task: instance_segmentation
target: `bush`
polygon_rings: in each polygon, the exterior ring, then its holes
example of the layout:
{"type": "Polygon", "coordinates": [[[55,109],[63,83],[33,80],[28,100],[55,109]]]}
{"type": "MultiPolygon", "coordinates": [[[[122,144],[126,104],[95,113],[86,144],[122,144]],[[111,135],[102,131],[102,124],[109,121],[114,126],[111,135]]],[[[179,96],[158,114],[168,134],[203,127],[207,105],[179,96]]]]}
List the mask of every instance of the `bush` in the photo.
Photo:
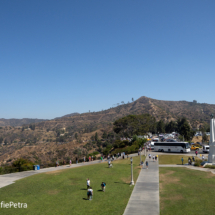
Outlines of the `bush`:
{"type": "Polygon", "coordinates": [[[197,167],[201,166],[202,160],[196,160],[194,164],[194,166],[199,166],[197,167]]]}
{"type": "Polygon", "coordinates": [[[215,169],[215,165],[207,165],[203,168],[208,168],[215,169]]]}
{"type": "Polygon", "coordinates": [[[115,150],[111,152],[111,156],[112,155],[119,153],[125,152],[127,154],[135,153],[138,152],[139,146],[137,145],[131,145],[133,146],[128,146],[124,148],[120,148],[116,149],[115,150]]]}

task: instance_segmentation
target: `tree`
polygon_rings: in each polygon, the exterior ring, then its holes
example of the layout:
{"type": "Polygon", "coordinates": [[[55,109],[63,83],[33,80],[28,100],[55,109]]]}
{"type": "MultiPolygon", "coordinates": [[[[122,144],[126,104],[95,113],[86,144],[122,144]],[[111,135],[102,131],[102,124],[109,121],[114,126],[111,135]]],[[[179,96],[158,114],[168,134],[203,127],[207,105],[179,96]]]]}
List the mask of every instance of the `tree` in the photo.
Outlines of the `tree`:
{"type": "Polygon", "coordinates": [[[163,120],[160,120],[157,124],[157,132],[161,133],[165,133],[165,124],[163,120]]]}
{"type": "Polygon", "coordinates": [[[97,143],[98,139],[98,135],[96,131],[95,136],[95,140],[97,143]]]}
{"type": "Polygon", "coordinates": [[[203,142],[207,142],[208,140],[208,138],[205,132],[204,134],[203,132],[202,136],[202,140],[203,142]]]}
{"type": "Polygon", "coordinates": [[[193,137],[195,132],[192,130],[191,129],[191,128],[186,118],[184,116],[183,118],[178,120],[177,123],[178,121],[178,132],[179,132],[181,136],[183,136],[185,140],[190,141],[193,137]]]}
{"type": "Polygon", "coordinates": [[[105,130],[102,136],[103,139],[107,139],[107,134],[105,130]]]}
{"type": "Polygon", "coordinates": [[[32,130],[35,130],[35,124],[30,124],[29,128],[32,130]]]}
{"type": "Polygon", "coordinates": [[[169,121],[171,122],[167,123],[165,129],[166,133],[170,133],[176,131],[177,129],[177,125],[175,121],[169,121]]]}
{"type": "Polygon", "coordinates": [[[121,118],[117,120],[112,124],[114,125],[113,129],[116,134],[118,134],[123,137],[131,137],[134,135],[141,135],[145,134],[151,130],[154,127],[155,123],[155,118],[152,116],[148,114],[143,114],[141,115],[129,115],[125,117],[121,118]]]}
{"type": "Polygon", "coordinates": [[[77,141],[78,136],[77,132],[76,134],[75,132],[75,138],[77,141]]]}
{"type": "Polygon", "coordinates": [[[1,136],[0,138],[0,143],[4,142],[3,141],[3,138],[1,136]]]}
{"type": "Polygon", "coordinates": [[[134,98],[132,98],[132,103],[134,100],[134,98]]]}

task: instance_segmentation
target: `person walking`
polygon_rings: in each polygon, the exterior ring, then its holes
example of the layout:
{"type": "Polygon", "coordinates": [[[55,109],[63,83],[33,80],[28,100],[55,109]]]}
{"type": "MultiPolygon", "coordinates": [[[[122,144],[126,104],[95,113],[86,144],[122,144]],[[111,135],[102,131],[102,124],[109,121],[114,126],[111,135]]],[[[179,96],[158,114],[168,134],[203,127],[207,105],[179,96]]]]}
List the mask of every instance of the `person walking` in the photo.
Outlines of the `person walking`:
{"type": "Polygon", "coordinates": [[[83,158],[85,164],[85,155],[83,158]]]}
{"type": "Polygon", "coordinates": [[[191,165],[191,158],[189,156],[188,161],[188,165],[191,165]]]}
{"type": "Polygon", "coordinates": [[[85,181],[87,181],[87,190],[90,186],[90,179],[89,178],[85,181]]]}
{"type": "Polygon", "coordinates": [[[192,159],[194,163],[195,161],[195,157],[193,155],[192,159]]]}
{"type": "Polygon", "coordinates": [[[146,161],[146,167],[148,170],[148,161],[146,161]]]}
{"type": "Polygon", "coordinates": [[[102,182],[101,187],[103,192],[105,192],[106,183],[104,182],[102,182]]]}
{"type": "Polygon", "coordinates": [[[182,164],[183,166],[183,161],[184,161],[183,157],[181,158],[182,164]]]}
{"type": "Polygon", "coordinates": [[[70,159],[70,165],[71,167],[72,162],[70,159]]]}
{"type": "Polygon", "coordinates": [[[92,200],[93,195],[93,191],[92,187],[89,187],[87,194],[88,196],[88,200],[92,200]]]}
{"type": "Polygon", "coordinates": [[[196,156],[197,156],[198,153],[197,149],[195,152],[196,156]]]}
{"type": "Polygon", "coordinates": [[[202,159],[204,162],[205,157],[204,159],[204,155],[202,155],[202,159]]]}
{"type": "Polygon", "coordinates": [[[103,161],[103,157],[101,155],[101,163],[103,161]]]}
{"type": "Polygon", "coordinates": [[[78,158],[76,156],[76,164],[78,164],[78,158]]]}

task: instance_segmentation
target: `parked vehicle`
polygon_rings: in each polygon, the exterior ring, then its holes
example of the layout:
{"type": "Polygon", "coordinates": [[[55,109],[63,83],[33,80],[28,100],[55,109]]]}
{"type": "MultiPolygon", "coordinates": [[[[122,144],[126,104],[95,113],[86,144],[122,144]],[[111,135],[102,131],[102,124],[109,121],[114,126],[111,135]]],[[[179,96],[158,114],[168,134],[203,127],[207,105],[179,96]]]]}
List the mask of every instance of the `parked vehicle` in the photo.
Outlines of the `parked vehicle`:
{"type": "Polygon", "coordinates": [[[167,139],[166,142],[178,142],[176,140],[172,139],[167,139]]]}
{"type": "Polygon", "coordinates": [[[191,150],[199,150],[199,147],[194,145],[191,145],[191,150]]]}
{"type": "Polygon", "coordinates": [[[159,140],[159,138],[154,138],[153,137],[152,142],[158,142],[159,140]]]}
{"type": "Polygon", "coordinates": [[[209,150],[210,146],[208,145],[204,145],[203,148],[203,152],[205,153],[209,153],[209,150]]]}
{"type": "Polygon", "coordinates": [[[180,153],[186,152],[190,152],[190,148],[189,143],[183,142],[156,142],[158,143],[154,143],[154,151],[163,152],[182,152],[180,153]]]}

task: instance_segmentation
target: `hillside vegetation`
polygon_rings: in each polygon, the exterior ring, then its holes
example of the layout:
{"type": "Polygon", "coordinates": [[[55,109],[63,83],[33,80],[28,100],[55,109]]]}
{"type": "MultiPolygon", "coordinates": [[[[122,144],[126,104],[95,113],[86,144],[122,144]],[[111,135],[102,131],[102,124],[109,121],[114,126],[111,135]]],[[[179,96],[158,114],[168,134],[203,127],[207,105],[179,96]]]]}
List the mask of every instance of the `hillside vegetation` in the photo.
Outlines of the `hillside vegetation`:
{"type": "MultiPolygon", "coordinates": [[[[113,130],[113,124],[116,120],[129,115],[148,114],[152,117],[150,120],[160,121],[162,128],[162,123],[173,122],[177,121],[179,118],[186,117],[192,128],[197,129],[203,126],[208,125],[211,113],[215,113],[215,105],[207,104],[201,104],[196,102],[176,101],[167,101],[157,100],[145,97],[142,97],[133,102],[125,104],[124,102],[116,107],[97,112],[91,112],[80,114],[77,113],[65,115],[64,117],[57,118],[36,123],[27,124],[19,127],[9,126],[0,126],[0,142],[6,143],[2,146],[0,146],[0,162],[9,163],[15,159],[21,157],[27,158],[33,161],[37,160],[43,162],[49,162],[54,159],[63,157],[68,158],[80,157],[96,150],[100,151],[109,144],[113,144],[115,140],[120,137],[113,130]]],[[[141,131],[145,131],[143,127],[141,131]]]]}

